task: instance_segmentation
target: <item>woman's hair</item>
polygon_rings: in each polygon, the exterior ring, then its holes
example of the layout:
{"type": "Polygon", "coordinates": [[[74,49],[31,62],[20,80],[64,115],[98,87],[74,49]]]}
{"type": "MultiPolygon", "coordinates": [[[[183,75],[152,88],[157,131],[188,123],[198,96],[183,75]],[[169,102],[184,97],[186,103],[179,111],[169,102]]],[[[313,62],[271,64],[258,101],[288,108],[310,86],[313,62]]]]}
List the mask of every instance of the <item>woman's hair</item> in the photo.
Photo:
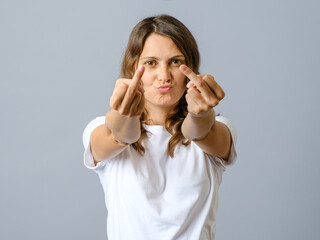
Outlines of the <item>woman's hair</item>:
{"type": "MultiPolygon", "coordinates": [[[[158,16],[145,18],[136,25],[131,32],[126,50],[122,61],[121,72],[121,77],[126,78],[132,78],[134,74],[136,66],[143,49],[147,37],[152,33],[156,33],[170,38],[184,55],[187,66],[191,68],[195,73],[199,73],[200,56],[196,42],[190,31],[186,27],[186,26],[174,17],[167,15],[160,15],[158,16]]],[[[187,114],[187,104],[185,98],[186,90],[173,112],[169,114],[165,124],[166,129],[172,135],[168,143],[168,150],[171,157],[173,157],[174,149],[180,141],[183,145],[187,145],[191,142],[185,139],[181,131],[181,125],[187,114]]],[[[147,136],[147,132],[143,125],[148,119],[148,114],[146,110],[142,113],[140,120],[141,124],[141,135],[139,140],[131,145],[141,154],[142,154],[146,151],[142,145],[142,140],[147,136]]]]}

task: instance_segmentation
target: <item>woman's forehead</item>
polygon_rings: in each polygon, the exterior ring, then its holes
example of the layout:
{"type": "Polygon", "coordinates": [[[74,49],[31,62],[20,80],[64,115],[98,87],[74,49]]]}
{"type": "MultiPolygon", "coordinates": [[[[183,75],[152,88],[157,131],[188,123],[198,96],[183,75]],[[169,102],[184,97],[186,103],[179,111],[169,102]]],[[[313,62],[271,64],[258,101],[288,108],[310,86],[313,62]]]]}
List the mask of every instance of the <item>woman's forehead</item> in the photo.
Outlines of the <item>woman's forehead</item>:
{"type": "Polygon", "coordinates": [[[156,57],[163,58],[161,57],[167,58],[169,57],[183,55],[179,48],[176,45],[171,38],[156,33],[152,33],[146,40],[140,56],[140,58],[151,57],[156,57]]]}

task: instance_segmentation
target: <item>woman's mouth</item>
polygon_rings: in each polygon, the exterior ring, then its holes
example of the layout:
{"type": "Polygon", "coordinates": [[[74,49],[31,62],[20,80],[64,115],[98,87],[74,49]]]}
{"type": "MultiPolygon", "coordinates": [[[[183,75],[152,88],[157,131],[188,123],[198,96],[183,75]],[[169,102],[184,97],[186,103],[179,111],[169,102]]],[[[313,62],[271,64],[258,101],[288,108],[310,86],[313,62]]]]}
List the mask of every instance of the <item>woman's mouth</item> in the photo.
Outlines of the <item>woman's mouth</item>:
{"type": "Polygon", "coordinates": [[[172,87],[171,85],[161,85],[163,86],[159,86],[158,89],[159,91],[164,93],[169,91],[172,87]]]}

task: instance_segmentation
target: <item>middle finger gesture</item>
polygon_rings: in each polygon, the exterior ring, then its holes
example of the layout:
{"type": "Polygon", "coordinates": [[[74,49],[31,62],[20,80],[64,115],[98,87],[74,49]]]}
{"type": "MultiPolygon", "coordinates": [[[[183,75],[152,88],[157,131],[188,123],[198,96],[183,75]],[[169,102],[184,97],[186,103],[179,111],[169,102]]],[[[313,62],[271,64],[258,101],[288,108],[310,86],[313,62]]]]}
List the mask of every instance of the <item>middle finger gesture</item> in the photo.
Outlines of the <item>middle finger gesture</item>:
{"type": "Polygon", "coordinates": [[[185,76],[189,78],[190,82],[187,84],[188,90],[186,96],[186,100],[188,104],[188,111],[195,115],[200,115],[208,111],[212,108],[218,105],[220,101],[224,98],[225,94],[223,90],[215,80],[213,76],[209,75],[198,75],[193,72],[190,68],[185,65],[181,65],[180,68],[181,72],[185,74],[185,76]]]}

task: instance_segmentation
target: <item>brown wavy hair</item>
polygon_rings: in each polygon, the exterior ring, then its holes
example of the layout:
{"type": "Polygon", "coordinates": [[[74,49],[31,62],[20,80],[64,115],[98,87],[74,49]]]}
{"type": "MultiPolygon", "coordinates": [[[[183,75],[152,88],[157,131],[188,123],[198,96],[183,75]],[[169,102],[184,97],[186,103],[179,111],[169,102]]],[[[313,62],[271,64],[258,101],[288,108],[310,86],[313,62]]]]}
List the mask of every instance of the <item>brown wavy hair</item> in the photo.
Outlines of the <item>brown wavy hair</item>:
{"type": "MultiPolygon", "coordinates": [[[[159,16],[149,17],[144,19],[137,24],[133,29],[130,35],[126,50],[125,51],[121,67],[121,78],[132,78],[134,74],[136,66],[143,49],[147,37],[152,33],[156,33],[170,38],[184,55],[187,66],[191,68],[195,73],[199,74],[200,57],[197,44],[193,36],[186,26],[174,17],[167,15],[157,15],[159,16]]],[[[175,148],[181,142],[183,145],[187,145],[191,142],[185,139],[181,131],[181,126],[188,112],[187,109],[187,104],[185,98],[186,90],[173,112],[170,113],[165,123],[165,126],[168,132],[172,135],[168,143],[168,151],[170,156],[173,157],[175,148]]],[[[138,141],[132,144],[132,147],[141,154],[144,154],[145,150],[142,144],[142,140],[147,137],[147,132],[143,125],[148,120],[148,114],[145,109],[140,118],[141,128],[141,135],[138,141]]]]}

